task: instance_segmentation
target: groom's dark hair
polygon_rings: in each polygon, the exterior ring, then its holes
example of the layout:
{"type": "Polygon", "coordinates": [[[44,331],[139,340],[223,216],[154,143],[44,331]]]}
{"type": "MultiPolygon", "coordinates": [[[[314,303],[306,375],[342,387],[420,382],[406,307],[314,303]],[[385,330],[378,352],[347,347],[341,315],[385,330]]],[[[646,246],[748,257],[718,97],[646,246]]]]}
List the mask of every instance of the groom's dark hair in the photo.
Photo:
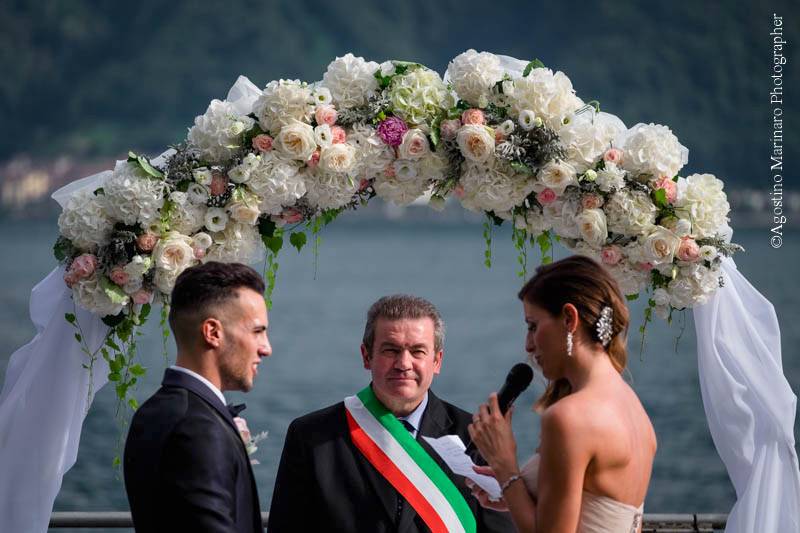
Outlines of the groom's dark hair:
{"type": "Polygon", "coordinates": [[[262,294],[265,289],[264,281],[260,275],[250,267],[239,263],[224,263],[212,261],[186,269],[178,276],[171,295],[169,318],[169,323],[178,343],[184,340],[185,335],[199,334],[193,330],[193,326],[205,320],[215,308],[237,297],[237,289],[246,288],[262,294]]]}

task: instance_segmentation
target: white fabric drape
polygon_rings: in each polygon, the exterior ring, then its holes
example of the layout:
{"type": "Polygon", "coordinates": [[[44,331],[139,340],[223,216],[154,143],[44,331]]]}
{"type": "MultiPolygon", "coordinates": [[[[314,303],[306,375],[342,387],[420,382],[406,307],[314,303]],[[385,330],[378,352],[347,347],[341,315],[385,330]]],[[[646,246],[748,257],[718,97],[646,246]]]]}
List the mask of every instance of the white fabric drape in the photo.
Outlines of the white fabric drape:
{"type": "Polygon", "coordinates": [[[800,531],[800,475],[793,431],[796,411],[796,397],[783,374],[779,324],[772,304],[753,287],[737,269],[733,260],[725,258],[722,267],[724,284],[707,303],[694,309],[698,356],[698,367],[702,397],[710,431],[717,450],[725,465],[737,495],[737,502],[729,513],[726,533],[777,533],[800,531]]]}

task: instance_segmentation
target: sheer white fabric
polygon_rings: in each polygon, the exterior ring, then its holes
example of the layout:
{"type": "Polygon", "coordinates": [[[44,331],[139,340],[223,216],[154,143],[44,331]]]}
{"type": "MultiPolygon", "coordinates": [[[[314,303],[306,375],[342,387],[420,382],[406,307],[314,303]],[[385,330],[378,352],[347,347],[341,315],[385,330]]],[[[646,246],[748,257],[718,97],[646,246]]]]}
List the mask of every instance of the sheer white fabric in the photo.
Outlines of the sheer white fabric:
{"type": "Polygon", "coordinates": [[[725,285],[704,305],[694,309],[697,340],[699,376],[703,401],[710,430],[717,450],[726,467],[737,494],[737,501],[729,515],[726,532],[733,533],[800,531],[800,475],[793,431],[796,409],[796,398],[783,374],[779,326],[773,306],[740,273],[732,259],[724,259],[722,269],[725,285]]]}
{"type": "MultiPolygon", "coordinates": [[[[47,532],[50,515],[64,475],[75,464],[83,421],[91,403],[88,371],[81,366],[89,361],[74,338],[75,329],[65,320],[64,313],[75,313],[82,329],[84,338],[91,350],[99,347],[108,330],[99,318],[73,304],[71,292],[63,282],[64,268],[56,268],[32,290],[30,305],[31,319],[37,330],[35,338],[10,356],[0,400],[0,532],[47,532]]],[[[240,113],[248,113],[261,91],[245,77],[240,76],[230,90],[227,98],[240,113]]],[[[112,172],[105,171],[71,183],[55,192],[52,197],[63,207],[71,196],[85,189],[93,190],[101,186],[112,172]]],[[[108,366],[100,356],[94,366],[92,389],[95,393],[107,383],[108,366]]],[[[152,161],[160,165],[174,150],[168,150],[152,161]]]]}

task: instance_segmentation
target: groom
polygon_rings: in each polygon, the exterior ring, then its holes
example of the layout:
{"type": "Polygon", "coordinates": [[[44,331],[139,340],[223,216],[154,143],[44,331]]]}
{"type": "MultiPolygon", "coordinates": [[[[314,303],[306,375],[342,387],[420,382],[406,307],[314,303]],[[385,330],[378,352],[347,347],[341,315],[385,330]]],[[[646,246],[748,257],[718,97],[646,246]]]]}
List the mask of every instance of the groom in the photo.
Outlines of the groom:
{"type": "Polygon", "coordinates": [[[186,270],[177,278],[171,298],[169,321],[177,346],[177,364],[167,369],[160,389],[138,409],[133,417],[124,452],[125,484],[136,532],[176,531],[209,532],[263,532],[256,485],[245,446],[233,419],[240,409],[228,408],[222,390],[248,391],[252,388],[260,360],[272,354],[267,335],[267,314],[263,298],[264,282],[253,269],[244,265],[209,262],[186,270]]]}
{"type": "Polygon", "coordinates": [[[412,296],[398,295],[381,298],[369,309],[361,350],[363,366],[371,372],[372,383],[356,395],[334,405],[294,420],[288,430],[275,485],[268,526],[269,533],[308,531],[334,531],[338,533],[368,533],[450,531],[513,531],[511,523],[503,514],[481,508],[464,484],[464,478],[453,474],[423,438],[457,434],[465,441],[472,418],[470,414],[438,398],[429,389],[435,374],[440,372],[443,354],[443,323],[438,311],[429,301],[412,296]]]}

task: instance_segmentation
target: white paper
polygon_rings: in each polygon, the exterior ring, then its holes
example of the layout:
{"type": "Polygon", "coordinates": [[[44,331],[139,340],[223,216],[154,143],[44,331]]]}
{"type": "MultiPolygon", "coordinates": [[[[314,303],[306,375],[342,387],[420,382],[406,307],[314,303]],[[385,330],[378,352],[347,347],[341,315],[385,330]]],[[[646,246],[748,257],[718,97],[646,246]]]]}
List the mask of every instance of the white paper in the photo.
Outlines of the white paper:
{"type": "Polygon", "coordinates": [[[423,437],[434,450],[445,462],[452,471],[469,479],[489,494],[490,498],[494,500],[499,500],[502,494],[500,486],[496,479],[490,476],[479,474],[473,470],[475,464],[469,456],[465,453],[466,447],[458,435],[446,435],[439,438],[423,437]]]}

